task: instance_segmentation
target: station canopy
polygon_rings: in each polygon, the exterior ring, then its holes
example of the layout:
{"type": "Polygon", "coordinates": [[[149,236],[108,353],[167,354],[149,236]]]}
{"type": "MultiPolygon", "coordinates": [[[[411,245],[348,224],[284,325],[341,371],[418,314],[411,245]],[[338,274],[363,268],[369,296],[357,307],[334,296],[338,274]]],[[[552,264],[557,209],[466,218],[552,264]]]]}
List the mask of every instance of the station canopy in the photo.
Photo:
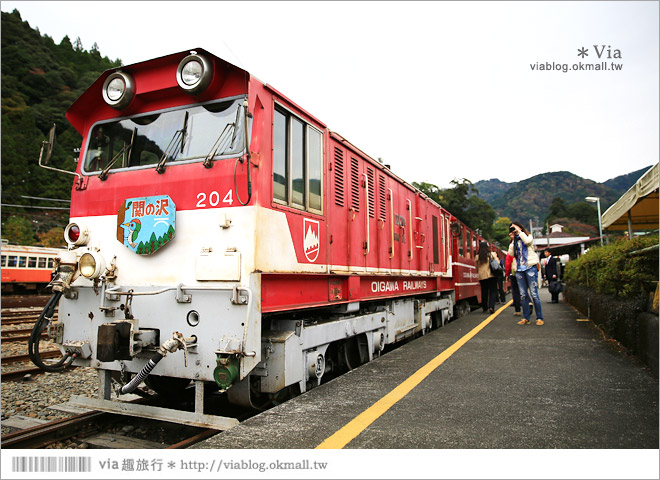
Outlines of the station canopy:
{"type": "Polygon", "coordinates": [[[656,164],[643,174],[636,183],[607,210],[602,215],[601,219],[603,229],[614,230],[653,230],[658,229],[659,223],[659,164],[656,164]]]}

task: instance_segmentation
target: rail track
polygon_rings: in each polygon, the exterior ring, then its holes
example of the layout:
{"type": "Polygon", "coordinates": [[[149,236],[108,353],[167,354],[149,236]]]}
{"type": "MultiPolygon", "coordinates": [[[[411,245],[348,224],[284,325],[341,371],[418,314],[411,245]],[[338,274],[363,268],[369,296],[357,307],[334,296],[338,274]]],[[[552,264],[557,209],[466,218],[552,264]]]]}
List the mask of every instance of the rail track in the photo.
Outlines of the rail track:
{"type": "MultiPolygon", "coordinates": [[[[1,360],[2,366],[2,381],[26,379],[26,375],[36,375],[43,374],[42,370],[32,365],[27,352],[27,341],[30,337],[32,327],[41,313],[43,308],[49,297],[36,295],[23,295],[19,296],[3,296],[0,320],[2,327],[0,336],[3,352],[1,360]],[[29,365],[24,368],[8,369],[8,367],[19,366],[23,363],[29,365]]],[[[61,357],[59,350],[46,349],[47,344],[43,342],[41,357],[45,359],[53,359],[61,357]]],[[[48,339],[47,334],[42,334],[41,339],[48,339]]],[[[56,313],[53,319],[58,319],[56,313]]]]}
{"type": "Polygon", "coordinates": [[[219,430],[168,424],[163,426],[169,422],[140,419],[141,424],[148,423],[151,430],[164,429],[171,435],[174,441],[168,444],[123,435],[119,436],[107,432],[109,426],[116,430],[118,425],[121,427],[135,423],[135,418],[99,411],[91,411],[8,433],[2,435],[1,445],[2,449],[38,449],[47,447],[67,440],[94,445],[100,445],[106,448],[112,448],[112,443],[116,443],[116,448],[125,448],[129,445],[133,448],[150,448],[179,449],[186,448],[213,436],[221,431],[219,430]]]}

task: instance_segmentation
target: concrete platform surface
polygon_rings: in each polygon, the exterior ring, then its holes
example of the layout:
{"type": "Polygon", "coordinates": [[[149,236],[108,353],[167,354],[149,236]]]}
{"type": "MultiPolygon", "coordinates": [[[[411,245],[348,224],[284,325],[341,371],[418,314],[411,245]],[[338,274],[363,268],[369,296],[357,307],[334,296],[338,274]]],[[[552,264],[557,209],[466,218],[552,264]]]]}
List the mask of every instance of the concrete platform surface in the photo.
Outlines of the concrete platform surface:
{"type": "MultiPolygon", "coordinates": [[[[519,325],[511,307],[505,308],[486,326],[404,396],[347,443],[345,448],[358,449],[658,449],[658,381],[643,364],[602,337],[598,329],[568,305],[546,303],[550,296],[544,288],[542,294],[545,325],[519,325]]],[[[489,317],[479,310],[409,343],[343,376],[256,416],[195,446],[204,449],[314,449],[489,317]]]]}

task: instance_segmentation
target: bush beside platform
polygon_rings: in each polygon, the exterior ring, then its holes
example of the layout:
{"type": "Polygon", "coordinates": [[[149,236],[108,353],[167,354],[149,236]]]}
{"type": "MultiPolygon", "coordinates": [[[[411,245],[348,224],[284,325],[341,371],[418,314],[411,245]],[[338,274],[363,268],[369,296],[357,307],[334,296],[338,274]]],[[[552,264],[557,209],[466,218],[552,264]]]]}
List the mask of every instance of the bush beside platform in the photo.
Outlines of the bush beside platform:
{"type": "Polygon", "coordinates": [[[602,329],[606,334],[618,341],[647,365],[658,378],[659,324],[658,315],[658,234],[637,237],[632,240],[621,240],[603,247],[594,247],[575,261],[570,262],[567,266],[564,279],[566,283],[564,294],[565,299],[602,329]]]}

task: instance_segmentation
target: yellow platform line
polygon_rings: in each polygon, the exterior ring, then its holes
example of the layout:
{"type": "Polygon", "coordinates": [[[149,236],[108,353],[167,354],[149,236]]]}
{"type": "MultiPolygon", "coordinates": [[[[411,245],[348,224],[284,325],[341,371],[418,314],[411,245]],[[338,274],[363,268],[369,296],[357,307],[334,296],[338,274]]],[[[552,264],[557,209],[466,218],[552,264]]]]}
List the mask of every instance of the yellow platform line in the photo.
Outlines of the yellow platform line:
{"type": "Polygon", "coordinates": [[[413,374],[366,410],[359,415],[316,447],[318,449],[340,449],[344,447],[395,404],[404,397],[430,374],[498,316],[502,311],[512,304],[511,300],[491,315],[480,324],[413,374]]]}

